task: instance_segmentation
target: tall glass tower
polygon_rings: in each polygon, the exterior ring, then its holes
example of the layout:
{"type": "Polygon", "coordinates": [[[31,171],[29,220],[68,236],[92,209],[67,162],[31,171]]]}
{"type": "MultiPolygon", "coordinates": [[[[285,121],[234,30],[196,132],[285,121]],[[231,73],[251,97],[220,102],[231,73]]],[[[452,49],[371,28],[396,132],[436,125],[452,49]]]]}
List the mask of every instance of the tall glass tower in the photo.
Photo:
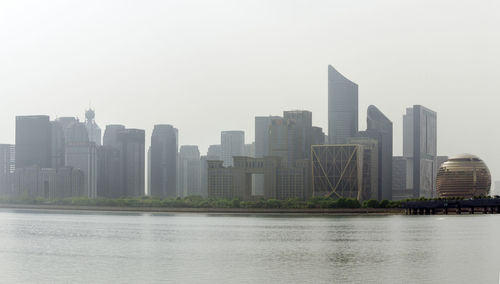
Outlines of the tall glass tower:
{"type": "Polygon", "coordinates": [[[348,138],[356,136],[358,129],[358,85],[346,78],[330,65],[328,67],[328,132],[329,144],[345,144],[348,138]]]}

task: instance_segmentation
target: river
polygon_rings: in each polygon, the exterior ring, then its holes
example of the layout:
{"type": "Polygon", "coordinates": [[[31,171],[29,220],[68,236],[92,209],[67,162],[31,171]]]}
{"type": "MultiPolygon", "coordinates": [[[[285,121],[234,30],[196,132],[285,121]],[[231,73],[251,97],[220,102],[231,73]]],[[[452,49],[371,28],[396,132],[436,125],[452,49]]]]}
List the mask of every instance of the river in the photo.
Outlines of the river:
{"type": "Polygon", "coordinates": [[[11,210],[0,210],[0,282],[7,283],[311,283],[498,283],[500,268],[500,215],[424,216],[404,216],[400,215],[380,216],[340,216],[261,214],[216,214],[112,213],[98,212],[11,210]]]}

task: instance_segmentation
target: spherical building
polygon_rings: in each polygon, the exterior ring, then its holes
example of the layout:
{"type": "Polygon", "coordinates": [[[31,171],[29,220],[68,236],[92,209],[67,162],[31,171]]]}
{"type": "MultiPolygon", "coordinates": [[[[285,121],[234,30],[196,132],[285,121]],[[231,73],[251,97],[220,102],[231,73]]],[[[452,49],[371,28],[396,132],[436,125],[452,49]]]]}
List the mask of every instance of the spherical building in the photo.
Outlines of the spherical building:
{"type": "Polygon", "coordinates": [[[488,168],[482,160],[476,156],[469,154],[461,154],[461,155],[454,157],[443,163],[438,172],[436,181],[437,185],[437,190],[439,197],[459,197],[470,198],[476,196],[485,196],[489,195],[491,183],[491,176],[488,168]]]}

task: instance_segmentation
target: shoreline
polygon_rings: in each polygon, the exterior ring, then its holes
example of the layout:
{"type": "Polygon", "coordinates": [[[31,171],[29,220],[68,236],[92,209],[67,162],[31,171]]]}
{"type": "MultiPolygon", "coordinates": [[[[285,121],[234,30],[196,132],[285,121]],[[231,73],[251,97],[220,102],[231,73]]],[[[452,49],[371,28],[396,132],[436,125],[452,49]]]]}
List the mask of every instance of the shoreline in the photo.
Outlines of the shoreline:
{"type": "Polygon", "coordinates": [[[128,206],[124,207],[110,206],[83,206],[61,205],[26,204],[0,204],[0,209],[44,210],[73,211],[106,212],[130,212],[153,213],[198,213],[255,214],[300,214],[323,215],[404,215],[404,210],[400,208],[347,208],[343,209],[339,208],[329,208],[321,209],[317,208],[305,209],[266,208],[178,208],[156,207],[134,207],[128,206]]]}

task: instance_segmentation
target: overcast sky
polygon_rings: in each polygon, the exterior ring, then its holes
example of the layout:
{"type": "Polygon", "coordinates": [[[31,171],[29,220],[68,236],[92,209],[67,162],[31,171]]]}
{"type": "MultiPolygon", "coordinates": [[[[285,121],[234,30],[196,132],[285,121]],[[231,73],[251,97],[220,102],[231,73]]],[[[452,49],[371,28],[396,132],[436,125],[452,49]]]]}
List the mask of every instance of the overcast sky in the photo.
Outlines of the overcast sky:
{"type": "Polygon", "coordinates": [[[96,112],[96,120],[104,131],[105,125],[119,123],[131,128],[146,128],[147,144],[154,124],[167,123],[179,128],[180,144],[196,144],[205,153],[208,145],[219,143],[221,130],[245,130],[247,143],[254,139],[254,117],[258,115],[281,115],[283,110],[304,109],[313,111],[313,124],[327,129],[327,67],[329,63],[359,86],[360,129],[366,128],[366,108],[373,103],[392,120],[394,125],[394,155],[400,155],[402,150],[402,116],[408,106],[420,104],[438,112],[438,151],[440,155],[453,155],[464,152],[477,154],[487,162],[494,177],[500,178],[500,131],[499,127],[500,77],[500,1],[435,1],[370,0],[364,1],[257,1],[180,0],[176,1],[65,1],[42,1],[2,0],[0,8],[0,143],[15,143],[15,115],[47,114],[54,118],[58,116],[83,116],[90,101],[96,112]]]}

